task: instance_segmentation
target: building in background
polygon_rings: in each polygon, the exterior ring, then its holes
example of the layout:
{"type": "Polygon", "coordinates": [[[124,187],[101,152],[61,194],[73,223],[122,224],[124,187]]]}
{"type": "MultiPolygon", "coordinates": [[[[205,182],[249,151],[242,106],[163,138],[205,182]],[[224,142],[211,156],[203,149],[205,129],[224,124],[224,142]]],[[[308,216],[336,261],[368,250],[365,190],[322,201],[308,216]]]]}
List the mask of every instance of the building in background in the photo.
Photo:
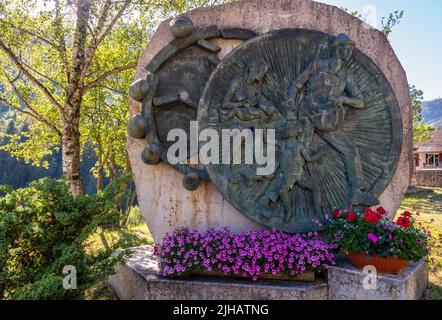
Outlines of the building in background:
{"type": "Polygon", "coordinates": [[[420,186],[437,187],[442,187],[442,130],[438,130],[430,133],[431,139],[425,142],[419,143],[414,147],[415,174],[412,180],[412,184],[420,186]]]}

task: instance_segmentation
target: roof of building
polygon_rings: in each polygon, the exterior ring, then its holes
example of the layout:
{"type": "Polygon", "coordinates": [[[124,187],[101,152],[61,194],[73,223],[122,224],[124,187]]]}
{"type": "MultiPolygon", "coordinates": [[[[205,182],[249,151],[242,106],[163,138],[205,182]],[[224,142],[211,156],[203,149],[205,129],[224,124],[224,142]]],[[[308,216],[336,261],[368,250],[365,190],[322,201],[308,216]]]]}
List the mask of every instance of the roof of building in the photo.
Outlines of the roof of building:
{"type": "Polygon", "coordinates": [[[441,152],[442,154],[442,130],[437,130],[429,133],[431,137],[431,139],[425,142],[419,143],[415,145],[414,152],[417,153],[433,153],[441,152]]]}

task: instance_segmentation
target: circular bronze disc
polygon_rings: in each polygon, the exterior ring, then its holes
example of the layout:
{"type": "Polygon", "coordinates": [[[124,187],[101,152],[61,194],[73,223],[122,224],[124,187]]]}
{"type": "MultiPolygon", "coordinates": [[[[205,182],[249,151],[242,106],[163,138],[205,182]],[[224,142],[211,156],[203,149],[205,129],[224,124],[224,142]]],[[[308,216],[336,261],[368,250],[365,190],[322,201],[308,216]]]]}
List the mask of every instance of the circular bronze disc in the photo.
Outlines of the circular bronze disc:
{"type": "MultiPolygon", "coordinates": [[[[215,129],[221,138],[221,129],[261,128],[275,129],[277,145],[286,133],[284,129],[289,115],[285,102],[290,85],[315,62],[326,61],[332,56],[331,44],[334,38],[324,33],[300,29],[285,29],[261,35],[242,44],[223,59],[211,76],[201,99],[198,111],[199,130],[207,128],[215,129]],[[248,66],[253,65],[257,61],[264,61],[269,69],[262,80],[261,95],[275,106],[277,110],[273,117],[264,119],[259,126],[235,118],[226,120],[223,108],[229,88],[246,74],[248,66]]],[[[310,143],[304,147],[310,155],[319,150],[326,151],[319,161],[306,161],[302,166],[302,173],[288,191],[291,208],[289,219],[284,216],[287,208],[279,195],[266,206],[262,205],[262,198],[267,196],[276,179],[287,178],[293,172],[284,172],[281,162],[282,157],[297,157],[296,152],[281,155],[282,150],[276,147],[276,170],[273,176],[254,179],[253,174],[258,166],[254,165],[207,164],[206,169],[210,178],[227,200],[241,212],[259,223],[288,232],[304,232],[324,229],[324,216],[337,208],[349,208],[351,190],[349,174],[344,161],[350,162],[353,155],[340,151],[324,139],[323,133],[315,127],[310,143]],[[315,194],[320,194],[320,212],[316,212],[312,188],[316,185],[317,189],[315,194]]],[[[363,169],[364,195],[371,198],[377,199],[387,187],[395,172],[401,151],[402,141],[402,123],[397,101],[391,87],[380,69],[365,55],[355,48],[351,59],[346,67],[363,98],[364,109],[357,109],[344,105],[344,119],[335,135],[346,136],[340,140],[352,145],[359,154],[363,169]]],[[[307,86],[301,95],[298,116],[310,112],[311,108],[305,99],[312,89],[307,86]]],[[[338,121],[332,112],[329,122],[338,121]]],[[[306,144],[300,137],[295,143],[306,144]]],[[[294,168],[289,161],[288,167],[294,168]]]]}

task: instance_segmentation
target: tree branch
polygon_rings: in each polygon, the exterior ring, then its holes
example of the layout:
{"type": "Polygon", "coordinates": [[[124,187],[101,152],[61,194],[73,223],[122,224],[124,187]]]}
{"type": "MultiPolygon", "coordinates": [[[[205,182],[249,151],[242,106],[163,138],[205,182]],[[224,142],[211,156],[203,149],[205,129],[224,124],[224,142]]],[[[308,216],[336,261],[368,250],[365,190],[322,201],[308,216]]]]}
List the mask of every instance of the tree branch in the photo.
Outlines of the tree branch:
{"type": "Polygon", "coordinates": [[[103,7],[102,11],[98,20],[98,21],[97,25],[95,34],[100,34],[102,30],[107,19],[112,1],[111,0],[107,0],[103,7]]]}
{"type": "Polygon", "coordinates": [[[55,15],[56,19],[55,24],[56,31],[58,38],[58,45],[60,49],[59,51],[61,60],[66,74],[68,80],[69,78],[69,68],[67,56],[67,51],[64,31],[62,27],[63,20],[63,16],[61,12],[61,7],[60,0],[56,0],[55,3],[55,15]]]}
{"type": "Polygon", "coordinates": [[[17,110],[17,111],[22,113],[28,115],[36,120],[41,122],[45,124],[51,129],[61,138],[62,134],[60,130],[48,120],[36,111],[24,97],[20,93],[18,89],[14,84],[12,80],[5,74],[5,76],[9,83],[12,87],[14,91],[14,94],[17,96],[18,100],[22,102],[31,112],[28,111],[18,107],[11,104],[5,99],[2,97],[0,97],[0,101],[5,105],[10,108],[17,110]]]}
{"type": "Polygon", "coordinates": [[[0,22],[4,23],[10,26],[15,29],[23,32],[34,37],[47,44],[51,46],[58,51],[61,51],[61,48],[58,46],[52,41],[43,36],[36,33],[34,31],[28,30],[22,27],[17,26],[8,21],[2,20],[0,20],[0,22]]]}
{"type": "Polygon", "coordinates": [[[45,86],[36,79],[23,65],[15,54],[7,47],[5,45],[0,38],[0,49],[7,54],[7,55],[10,59],[25,76],[40,90],[53,105],[61,111],[64,109],[62,107],[45,86]]]}
{"type": "Polygon", "coordinates": [[[116,23],[120,18],[128,7],[131,4],[132,0],[125,0],[124,4],[122,6],[117,13],[113,18],[110,23],[100,37],[95,41],[93,45],[88,48],[86,52],[86,62],[83,68],[82,73],[82,78],[80,83],[84,83],[88,69],[92,62],[92,59],[96,51],[99,46],[104,40],[106,37],[112,30],[116,23]]]}
{"type": "Polygon", "coordinates": [[[97,86],[103,81],[107,79],[109,77],[117,73],[127,70],[135,68],[137,64],[133,63],[128,65],[118,67],[108,71],[99,76],[94,80],[91,81],[84,86],[85,92],[97,86]]]}
{"type": "Polygon", "coordinates": [[[23,61],[21,61],[22,64],[31,71],[44,78],[52,83],[57,86],[60,87],[65,90],[65,87],[59,84],[58,82],[46,75],[45,75],[39,71],[29,65],[23,61]]]}

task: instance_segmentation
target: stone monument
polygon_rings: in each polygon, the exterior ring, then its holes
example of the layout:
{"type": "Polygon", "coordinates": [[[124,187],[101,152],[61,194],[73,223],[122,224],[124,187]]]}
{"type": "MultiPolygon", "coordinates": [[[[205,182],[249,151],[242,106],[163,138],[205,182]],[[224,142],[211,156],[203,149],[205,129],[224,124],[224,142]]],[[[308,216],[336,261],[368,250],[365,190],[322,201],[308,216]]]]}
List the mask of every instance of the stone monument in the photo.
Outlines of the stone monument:
{"type": "MultiPolygon", "coordinates": [[[[272,1],[246,0],[230,4],[195,10],[161,24],[148,44],[138,63],[135,82],[130,89],[130,115],[127,146],[134,175],[140,209],[155,240],[159,242],[166,232],[183,225],[204,229],[229,226],[234,232],[271,227],[291,233],[323,230],[325,215],[336,208],[374,206],[380,204],[393,214],[397,211],[408,185],[412,164],[412,142],[411,111],[406,74],[385,36],[380,32],[338,8],[309,0],[284,0],[272,1]],[[268,174],[257,175],[258,164],[202,163],[197,160],[201,145],[190,140],[183,160],[172,164],[167,154],[172,143],[167,136],[172,129],[182,129],[188,138],[198,134],[191,126],[192,122],[198,124],[198,130],[208,129],[222,136],[224,130],[246,129],[267,135],[261,150],[275,150],[274,170],[268,174]]],[[[327,298],[327,286],[321,283],[311,298],[327,298]]],[[[231,158],[230,151],[220,146],[215,153],[231,158]]],[[[414,267],[421,275],[425,266],[414,267]]],[[[340,289],[330,285],[335,293],[340,289]]],[[[256,149],[257,139],[251,143],[256,149]]]]}
{"type": "MultiPolygon", "coordinates": [[[[336,7],[305,0],[297,1],[246,1],[191,11],[178,18],[160,25],[139,61],[135,82],[130,91],[130,112],[133,117],[128,126],[128,148],[142,214],[146,220],[156,241],[177,226],[186,225],[201,229],[213,227],[231,226],[234,231],[273,227],[289,232],[321,231],[324,214],[338,207],[375,205],[381,203],[390,213],[396,211],[408,185],[411,165],[411,112],[406,75],[388,41],[382,33],[336,7]],[[190,122],[198,120],[199,130],[210,128],[220,132],[224,129],[275,129],[275,173],[270,176],[255,177],[249,165],[183,164],[168,165],[166,153],[172,142],[166,140],[170,129],[181,128],[191,136],[190,122]]],[[[188,149],[189,160],[196,156],[199,147],[188,149]]]]}

